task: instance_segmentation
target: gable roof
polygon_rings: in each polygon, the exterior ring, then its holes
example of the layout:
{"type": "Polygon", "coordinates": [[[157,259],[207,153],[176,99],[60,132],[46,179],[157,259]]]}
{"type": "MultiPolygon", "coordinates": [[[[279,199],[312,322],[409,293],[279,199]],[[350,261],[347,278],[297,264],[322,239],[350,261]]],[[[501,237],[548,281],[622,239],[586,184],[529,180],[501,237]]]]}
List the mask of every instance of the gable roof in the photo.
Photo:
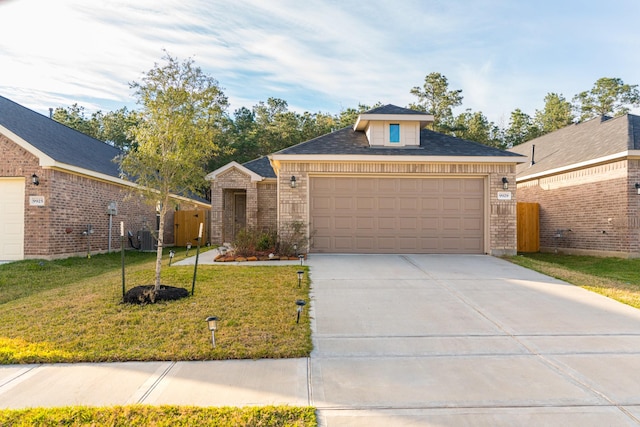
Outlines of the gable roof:
{"type": "Polygon", "coordinates": [[[388,104],[383,106],[377,107],[367,111],[362,114],[369,114],[402,115],[430,115],[430,113],[421,111],[414,110],[397,106],[390,104],[388,104]]]}
{"type": "Polygon", "coordinates": [[[54,120],[20,105],[0,95],[0,132],[39,158],[41,165],[66,167],[70,166],[107,175],[113,177],[119,177],[119,168],[113,159],[121,153],[119,149],[59,123],[54,120]]]}
{"type": "Polygon", "coordinates": [[[640,117],[630,114],[614,118],[604,116],[598,117],[582,123],[571,125],[509,149],[510,152],[517,153],[528,156],[529,162],[518,165],[516,169],[517,177],[540,176],[555,170],[576,167],[591,162],[603,161],[612,156],[624,155],[631,150],[640,150],[640,117]],[[530,165],[532,150],[534,151],[534,164],[530,165]]]}
{"type": "Polygon", "coordinates": [[[499,149],[475,142],[424,129],[420,133],[420,146],[392,147],[370,146],[364,132],[354,130],[348,127],[278,151],[273,155],[291,155],[295,154],[312,155],[359,155],[382,156],[431,156],[496,157],[511,158],[514,162],[523,159],[520,154],[499,149]]]}
{"type": "Polygon", "coordinates": [[[242,164],[245,167],[251,171],[265,178],[277,178],[275,173],[268,158],[269,157],[264,156],[242,164]]]}
{"type": "Polygon", "coordinates": [[[367,111],[359,115],[353,126],[354,130],[361,131],[365,130],[371,121],[401,121],[420,122],[420,127],[423,128],[434,121],[433,115],[423,112],[396,106],[391,104],[387,104],[367,111]]]}

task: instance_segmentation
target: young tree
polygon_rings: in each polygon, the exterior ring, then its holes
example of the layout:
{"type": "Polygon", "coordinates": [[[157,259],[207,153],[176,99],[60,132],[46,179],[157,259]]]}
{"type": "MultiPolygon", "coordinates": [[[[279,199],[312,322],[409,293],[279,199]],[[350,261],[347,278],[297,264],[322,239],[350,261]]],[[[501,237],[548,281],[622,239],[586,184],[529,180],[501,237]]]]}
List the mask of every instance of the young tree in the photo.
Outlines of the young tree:
{"type": "Polygon", "coordinates": [[[539,129],[529,115],[523,112],[518,108],[512,112],[510,117],[509,126],[505,131],[505,143],[507,147],[512,147],[533,139],[540,135],[539,129]]]}
{"type": "Polygon", "coordinates": [[[564,98],[562,94],[552,93],[548,93],[544,99],[545,104],[543,111],[536,110],[534,121],[540,132],[540,135],[555,131],[573,123],[574,117],[571,104],[564,98]]]}
{"type": "Polygon", "coordinates": [[[499,127],[487,119],[481,111],[475,112],[468,109],[464,112],[452,119],[450,130],[448,133],[456,137],[473,141],[486,145],[499,148],[504,148],[503,139],[499,127]]]}
{"type": "Polygon", "coordinates": [[[198,193],[204,184],[206,162],[216,153],[221,124],[228,101],[215,79],[204,74],[191,58],[181,62],[166,53],[163,64],[157,64],[143,76],[142,81],[130,84],[141,107],[138,124],[130,129],[137,148],[124,153],[119,161],[124,177],[135,180],[148,203],[159,208],[159,226],[157,238],[158,243],[155,274],[155,291],[160,289],[160,277],[166,213],[171,209],[171,194],[198,193]]]}
{"type": "Polygon", "coordinates": [[[99,111],[95,113],[89,118],[86,116],[84,107],[75,103],[70,107],[65,108],[59,107],[55,109],[52,115],[52,119],[71,128],[97,139],[101,139],[101,125],[102,113],[99,111]]]}
{"type": "Polygon", "coordinates": [[[635,85],[626,84],[619,78],[610,78],[604,77],[597,80],[590,91],[584,91],[576,95],[573,99],[577,111],[580,115],[580,120],[583,121],[597,116],[610,114],[616,117],[623,115],[629,112],[631,106],[636,107],[640,106],[640,93],[635,85]]]}
{"type": "Polygon", "coordinates": [[[418,97],[418,102],[409,106],[409,108],[430,113],[434,116],[433,130],[438,132],[447,131],[449,128],[448,123],[453,120],[452,108],[461,105],[463,98],[461,89],[455,90],[449,90],[447,78],[439,73],[434,72],[427,75],[422,88],[417,86],[411,89],[410,93],[418,97]]]}

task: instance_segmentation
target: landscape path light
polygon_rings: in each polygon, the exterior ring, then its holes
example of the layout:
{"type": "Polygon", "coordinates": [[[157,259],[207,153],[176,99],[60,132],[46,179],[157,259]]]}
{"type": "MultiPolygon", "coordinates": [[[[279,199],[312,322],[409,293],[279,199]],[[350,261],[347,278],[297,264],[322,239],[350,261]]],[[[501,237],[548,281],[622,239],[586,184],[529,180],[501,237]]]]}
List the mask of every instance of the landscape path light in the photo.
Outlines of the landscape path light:
{"type": "Polygon", "coordinates": [[[301,267],[303,264],[304,256],[305,255],[301,254],[299,256],[298,254],[299,261],[300,259],[300,263],[301,267]]]}
{"type": "Polygon", "coordinates": [[[304,271],[303,270],[299,270],[298,272],[297,270],[298,283],[298,287],[301,287],[301,283],[304,273],[304,271]]]}
{"type": "Polygon", "coordinates": [[[220,319],[216,316],[210,316],[205,319],[208,325],[209,330],[211,331],[212,337],[212,347],[216,348],[215,347],[215,331],[217,331],[218,327],[218,322],[220,319]]]}
{"type": "Polygon", "coordinates": [[[296,300],[297,310],[297,316],[296,323],[299,323],[300,317],[303,310],[303,308],[306,304],[307,303],[303,300],[299,299],[300,300],[296,300]]]}
{"type": "Polygon", "coordinates": [[[169,255],[169,266],[171,266],[172,261],[175,255],[175,251],[174,250],[170,250],[169,255]]]}
{"type": "Polygon", "coordinates": [[[189,253],[189,249],[190,250],[192,246],[191,242],[187,242],[186,249],[186,255],[187,257],[189,253]]]}

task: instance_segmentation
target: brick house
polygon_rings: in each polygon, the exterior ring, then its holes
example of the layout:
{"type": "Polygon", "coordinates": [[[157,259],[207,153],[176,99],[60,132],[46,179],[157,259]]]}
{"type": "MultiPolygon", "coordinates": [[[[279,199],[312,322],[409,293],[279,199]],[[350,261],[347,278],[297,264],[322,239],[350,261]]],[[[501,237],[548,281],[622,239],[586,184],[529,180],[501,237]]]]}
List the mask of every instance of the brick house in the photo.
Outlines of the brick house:
{"type": "Polygon", "coordinates": [[[629,114],[617,118],[599,117],[579,124],[575,124],[514,147],[508,151],[528,156],[528,162],[517,165],[517,180],[518,202],[539,203],[540,251],[606,256],[640,257],[640,130],[640,117],[629,114]]]}
{"type": "MultiPolygon", "coordinates": [[[[112,160],[121,153],[118,149],[60,124],[49,118],[19,105],[0,96],[0,228],[2,235],[0,242],[0,260],[52,259],[120,249],[120,221],[125,222],[125,229],[133,231],[155,229],[156,211],[137,196],[130,197],[131,183],[120,179],[118,165],[112,160]]],[[[183,209],[209,208],[209,203],[176,196],[176,205],[183,209]]],[[[169,245],[173,240],[173,227],[167,227],[165,242],[169,245]]],[[[168,224],[172,224],[174,218],[167,218],[168,224]]]]}
{"type": "Polygon", "coordinates": [[[520,155],[424,129],[434,120],[432,115],[387,104],[360,115],[355,125],[299,144],[242,165],[232,162],[206,175],[211,182],[211,239],[213,243],[231,242],[236,231],[244,227],[273,228],[281,232],[292,222],[303,222],[311,236],[309,251],[319,253],[440,253],[512,254],[516,252],[516,216],[515,175],[517,163],[525,161],[520,155]]]}

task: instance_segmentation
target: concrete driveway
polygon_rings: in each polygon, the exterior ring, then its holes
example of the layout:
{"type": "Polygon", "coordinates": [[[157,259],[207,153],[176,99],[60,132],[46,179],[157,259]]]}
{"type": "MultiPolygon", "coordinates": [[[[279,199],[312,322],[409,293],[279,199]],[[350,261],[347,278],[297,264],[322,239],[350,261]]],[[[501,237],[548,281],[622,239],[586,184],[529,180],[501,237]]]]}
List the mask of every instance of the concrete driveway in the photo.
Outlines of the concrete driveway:
{"type": "Polygon", "coordinates": [[[320,426],[377,426],[400,425],[475,426],[556,425],[603,426],[640,425],[640,311],[579,288],[488,256],[404,255],[315,255],[310,257],[314,348],[310,365],[310,404],[319,407],[320,426]]]}

